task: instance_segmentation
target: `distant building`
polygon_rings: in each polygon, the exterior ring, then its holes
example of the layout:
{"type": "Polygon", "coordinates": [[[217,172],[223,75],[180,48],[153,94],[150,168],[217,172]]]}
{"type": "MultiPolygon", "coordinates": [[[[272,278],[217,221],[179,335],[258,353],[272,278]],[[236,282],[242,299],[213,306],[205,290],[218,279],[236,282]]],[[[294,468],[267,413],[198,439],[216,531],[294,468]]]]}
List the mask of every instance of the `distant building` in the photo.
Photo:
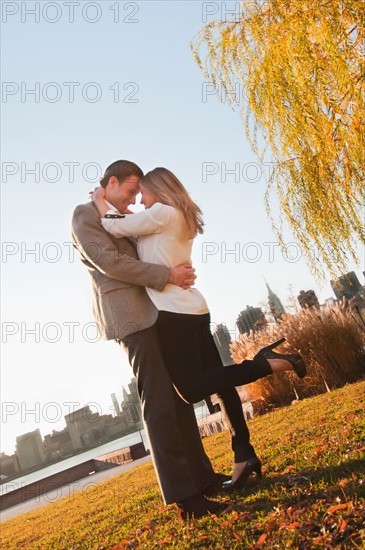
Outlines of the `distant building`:
{"type": "Polygon", "coordinates": [[[142,416],[141,405],[139,397],[136,378],[132,378],[132,379],[128,386],[130,394],[127,392],[123,386],[123,400],[121,404],[122,414],[124,420],[127,424],[131,425],[140,423],[142,420],[142,416]]]}
{"type": "Polygon", "coordinates": [[[101,416],[97,413],[93,413],[88,405],[84,407],[64,416],[70,436],[74,452],[90,446],[91,440],[95,437],[90,437],[96,423],[101,416]]]}
{"type": "Polygon", "coordinates": [[[264,324],[266,324],[266,320],[263,311],[258,307],[255,308],[247,305],[245,310],[241,311],[237,319],[236,323],[240,334],[248,333],[252,330],[255,331],[262,328],[260,327],[264,324]]]}
{"type": "Polygon", "coordinates": [[[365,328],[365,287],[361,285],[355,273],[353,271],[346,274],[342,275],[337,279],[331,281],[331,286],[338,301],[342,300],[347,308],[351,305],[353,313],[358,323],[365,328]]]}
{"type": "Polygon", "coordinates": [[[276,322],[280,320],[283,315],[285,314],[285,310],[280,300],[277,296],[271,289],[267,283],[266,284],[268,291],[268,295],[269,307],[272,314],[276,322]]]}
{"type": "Polygon", "coordinates": [[[33,431],[16,437],[16,454],[18,458],[20,469],[23,471],[37,467],[41,467],[46,460],[46,455],[44,451],[42,439],[39,429],[33,431]]]}
{"type": "Polygon", "coordinates": [[[114,409],[116,416],[120,416],[121,413],[118,401],[114,392],[113,394],[112,392],[111,396],[113,404],[114,409]]]}
{"type": "Polygon", "coordinates": [[[51,434],[47,434],[44,438],[44,448],[47,455],[48,460],[53,460],[59,458],[67,457],[73,454],[73,450],[74,450],[69,430],[66,426],[63,430],[59,431],[53,430],[51,434]]]}
{"type": "Polygon", "coordinates": [[[0,475],[1,479],[5,479],[8,477],[13,477],[20,472],[20,468],[18,458],[16,454],[10,455],[10,456],[2,452],[0,455],[0,475]]]}
{"type": "Polygon", "coordinates": [[[119,416],[114,417],[110,414],[104,415],[92,412],[88,405],[64,417],[70,434],[74,450],[86,449],[91,448],[131,432],[131,427],[122,412],[119,416]]]}
{"type": "Polygon", "coordinates": [[[356,294],[362,290],[362,287],[354,271],[342,275],[338,278],[330,281],[330,283],[337,300],[345,298],[349,299],[353,298],[356,294]]]}
{"type": "Polygon", "coordinates": [[[313,308],[319,309],[320,305],[317,297],[314,291],[313,290],[309,290],[307,291],[301,290],[298,296],[297,297],[299,303],[302,309],[309,308],[313,308]]]}
{"type": "Polygon", "coordinates": [[[232,360],[230,350],[231,336],[225,324],[218,324],[215,328],[213,334],[213,338],[220,355],[222,362],[225,366],[232,364],[232,360]]]}

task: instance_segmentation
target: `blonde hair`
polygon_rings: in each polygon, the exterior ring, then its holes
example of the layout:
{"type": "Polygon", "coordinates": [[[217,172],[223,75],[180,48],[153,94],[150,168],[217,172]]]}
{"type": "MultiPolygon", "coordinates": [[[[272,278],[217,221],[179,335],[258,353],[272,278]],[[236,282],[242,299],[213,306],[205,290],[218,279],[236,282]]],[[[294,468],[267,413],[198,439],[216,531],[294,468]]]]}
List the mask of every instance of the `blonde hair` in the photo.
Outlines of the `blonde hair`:
{"type": "Polygon", "coordinates": [[[182,215],[186,223],[187,233],[189,238],[194,238],[198,233],[202,235],[204,223],[202,216],[202,212],[198,205],[194,202],[185,188],[178,178],[173,173],[167,169],[162,167],[158,167],[145,174],[140,183],[140,185],[149,191],[163,204],[175,207],[182,215]]]}

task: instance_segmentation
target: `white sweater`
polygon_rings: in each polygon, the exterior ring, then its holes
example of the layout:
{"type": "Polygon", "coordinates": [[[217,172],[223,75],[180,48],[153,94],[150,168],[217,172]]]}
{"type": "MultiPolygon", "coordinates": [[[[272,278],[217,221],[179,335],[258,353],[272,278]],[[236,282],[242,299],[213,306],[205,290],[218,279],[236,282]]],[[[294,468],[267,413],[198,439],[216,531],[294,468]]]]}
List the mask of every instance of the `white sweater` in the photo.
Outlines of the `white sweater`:
{"type": "MultiPolygon", "coordinates": [[[[188,240],[184,235],[185,229],[185,223],[182,216],[178,210],[170,206],[157,203],[150,208],[135,214],[126,214],[125,217],[116,219],[102,218],[101,222],[104,228],[116,237],[133,236],[138,235],[138,253],[141,260],[152,263],[162,264],[172,268],[183,263],[191,263],[191,256],[193,239],[188,240]]],[[[195,288],[184,290],[174,284],[167,284],[164,290],[160,292],[150,288],[146,289],[157,310],[188,314],[206,314],[209,310],[207,304],[202,294],[195,288]]],[[[107,214],[115,214],[116,210],[110,210],[107,214]]]]}

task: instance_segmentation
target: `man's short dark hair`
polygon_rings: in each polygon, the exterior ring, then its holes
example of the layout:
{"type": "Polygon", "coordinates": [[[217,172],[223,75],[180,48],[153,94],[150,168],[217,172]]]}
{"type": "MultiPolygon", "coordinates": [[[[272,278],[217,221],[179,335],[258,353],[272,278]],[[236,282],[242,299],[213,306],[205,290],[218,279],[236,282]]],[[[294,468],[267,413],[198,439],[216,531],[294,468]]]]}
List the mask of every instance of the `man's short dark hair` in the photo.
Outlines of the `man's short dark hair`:
{"type": "Polygon", "coordinates": [[[106,169],[104,174],[100,180],[100,185],[105,188],[109,181],[110,177],[115,176],[118,180],[120,184],[127,178],[130,176],[137,176],[140,180],[143,176],[143,172],[139,166],[132,162],[127,160],[119,160],[114,162],[110,165],[106,169]]]}

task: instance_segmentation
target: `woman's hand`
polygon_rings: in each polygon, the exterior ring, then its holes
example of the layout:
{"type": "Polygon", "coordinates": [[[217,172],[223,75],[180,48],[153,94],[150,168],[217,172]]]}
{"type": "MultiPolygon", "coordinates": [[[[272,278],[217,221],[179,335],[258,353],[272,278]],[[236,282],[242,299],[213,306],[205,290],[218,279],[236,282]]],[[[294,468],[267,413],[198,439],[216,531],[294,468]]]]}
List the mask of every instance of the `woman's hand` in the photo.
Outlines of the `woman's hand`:
{"type": "Polygon", "coordinates": [[[104,188],[102,187],[96,187],[93,192],[89,192],[89,197],[94,203],[98,211],[100,217],[103,218],[108,211],[109,207],[106,202],[105,197],[106,193],[104,188]]]}
{"type": "Polygon", "coordinates": [[[105,197],[106,193],[104,188],[100,186],[94,189],[94,191],[90,191],[89,194],[89,198],[94,201],[92,202],[97,202],[99,198],[100,199],[105,199],[105,197]]]}

